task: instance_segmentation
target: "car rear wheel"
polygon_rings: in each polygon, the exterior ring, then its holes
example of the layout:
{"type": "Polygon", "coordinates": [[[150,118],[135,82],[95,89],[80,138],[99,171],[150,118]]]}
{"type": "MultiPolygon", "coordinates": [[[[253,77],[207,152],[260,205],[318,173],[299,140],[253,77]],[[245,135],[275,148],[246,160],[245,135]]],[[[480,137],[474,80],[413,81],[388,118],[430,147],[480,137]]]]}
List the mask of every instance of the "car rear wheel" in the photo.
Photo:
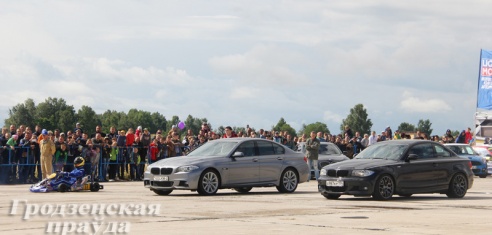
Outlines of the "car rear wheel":
{"type": "Polygon", "coordinates": [[[298,185],[298,178],[297,174],[293,169],[289,168],[287,169],[282,172],[280,180],[280,185],[276,187],[279,192],[284,193],[291,193],[295,191],[298,185]]]}
{"type": "Polygon", "coordinates": [[[238,187],[234,188],[234,190],[240,193],[247,193],[251,191],[252,189],[252,187],[238,187]]]}
{"type": "Polygon", "coordinates": [[[90,191],[94,192],[98,192],[100,188],[99,185],[100,187],[99,183],[95,182],[96,183],[91,183],[90,186],[90,191]]]}
{"type": "Polygon", "coordinates": [[[174,191],[172,190],[158,190],[154,189],[156,190],[152,190],[153,192],[159,195],[168,195],[172,192],[174,191]]]}
{"type": "Polygon", "coordinates": [[[206,196],[215,194],[218,191],[220,183],[219,177],[217,173],[215,171],[211,170],[206,170],[201,176],[198,183],[198,187],[197,191],[200,195],[204,195],[206,196]]]}
{"type": "Polygon", "coordinates": [[[58,188],[58,192],[67,192],[69,189],[68,185],[61,183],[63,184],[60,184],[58,188]]]}
{"type": "Polygon", "coordinates": [[[373,194],[372,196],[377,200],[386,200],[390,199],[393,195],[395,187],[394,182],[391,176],[387,175],[381,175],[376,182],[373,194]]]}
{"type": "Polygon", "coordinates": [[[341,195],[339,194],[323,194],[323,195],[325,198],[334,200],[339,198],[341,195]]]}
{"type": "Polygon", "coordinates": [[[466,178],[464,174],[459,173],[454,176],[453,177],[449,185],[449,187],[448,191],[446,195],[451,198],[463,198],[465,195],[467,191],[468,187],[468,183],[466,178]]]}

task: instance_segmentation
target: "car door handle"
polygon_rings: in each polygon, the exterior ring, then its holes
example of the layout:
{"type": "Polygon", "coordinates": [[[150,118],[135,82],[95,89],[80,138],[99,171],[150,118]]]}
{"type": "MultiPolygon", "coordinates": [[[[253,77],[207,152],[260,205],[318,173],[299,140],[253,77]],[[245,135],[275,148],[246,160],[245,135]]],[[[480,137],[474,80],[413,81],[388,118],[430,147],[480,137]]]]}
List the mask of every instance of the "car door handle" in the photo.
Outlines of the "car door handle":
{"type": "Polygon", "coordinates": [[[258,158],[251,159],[254,161],[252,162],[258,162],[258,158]]]}
{"type": "Polygon", "coordinates": [[[283,160],[283,157],[278,157],[277,160],[283,160]]]}

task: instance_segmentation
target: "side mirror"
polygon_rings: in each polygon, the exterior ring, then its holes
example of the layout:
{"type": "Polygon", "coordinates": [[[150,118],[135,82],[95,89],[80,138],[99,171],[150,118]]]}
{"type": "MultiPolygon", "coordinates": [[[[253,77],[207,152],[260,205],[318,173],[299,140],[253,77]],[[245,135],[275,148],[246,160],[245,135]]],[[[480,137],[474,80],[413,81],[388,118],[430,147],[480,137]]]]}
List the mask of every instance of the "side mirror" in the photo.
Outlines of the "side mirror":
{"type": "Polygon", "coordinates": [[[419,158],[418,155],[414,154],[409,154],[407,158],[406,157],[406,162],[411,162],[409,161],[417,160],[419,158]]]}
{"type": "Polygon", "coordinates": [[[244,157],[244,153],[242,152],[236,151],[238,152],[234,152],[232,156],[230,157],[234,159],[237,157],[244,157]]]}

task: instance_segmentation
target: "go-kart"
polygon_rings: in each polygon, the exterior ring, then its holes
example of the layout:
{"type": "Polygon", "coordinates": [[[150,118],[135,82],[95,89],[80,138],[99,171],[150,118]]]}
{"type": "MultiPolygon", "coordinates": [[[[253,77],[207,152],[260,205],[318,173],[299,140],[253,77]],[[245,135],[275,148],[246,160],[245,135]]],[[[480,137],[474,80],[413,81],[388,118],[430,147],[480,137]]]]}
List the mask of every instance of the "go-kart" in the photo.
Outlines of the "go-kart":
{"type": "Polygon", "coordinates": [[[91,176],[89,175],[84,176],[79,179],[76,179],[72,177],[68,177],[68,172],[55,172],[43,180],[31,186],[30,189],[31,192],[47,192],[56,191],[60,192],[79,191],[89,190],[93,192],[96,192],[105,187],[97,182],[91,182],[91,176]]]}

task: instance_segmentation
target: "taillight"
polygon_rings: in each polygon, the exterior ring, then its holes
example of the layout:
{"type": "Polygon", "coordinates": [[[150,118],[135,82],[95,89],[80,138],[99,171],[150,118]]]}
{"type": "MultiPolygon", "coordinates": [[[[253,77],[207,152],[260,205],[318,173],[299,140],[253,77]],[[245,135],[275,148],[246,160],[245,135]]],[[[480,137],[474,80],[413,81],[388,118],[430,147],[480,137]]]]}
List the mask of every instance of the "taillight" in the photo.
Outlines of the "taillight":
{"type": "Polygon", "coordinates": [[[469,168],[472,169],[472,165],[471,161],[468,161],[469,168]]]}
{"type": "MultiPolygon", "coordinates": [[[[307,158],[308,157],[304,156],[304,160],[307,164],[307,158]]],[[[471,164],[471,163],[470,162],[470,164],[471,164]]]]}

